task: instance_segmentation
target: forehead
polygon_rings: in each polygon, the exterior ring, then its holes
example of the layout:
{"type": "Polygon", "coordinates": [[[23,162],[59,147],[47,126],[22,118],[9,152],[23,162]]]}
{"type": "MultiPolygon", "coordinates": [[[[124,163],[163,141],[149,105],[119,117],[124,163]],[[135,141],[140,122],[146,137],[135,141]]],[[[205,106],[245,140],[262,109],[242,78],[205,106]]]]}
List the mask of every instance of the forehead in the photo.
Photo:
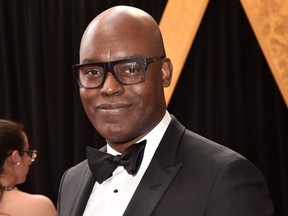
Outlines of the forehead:
{"type": "Polygon", "coordinates": [[[81,44],[80,53],[80,60],[89,58],[93,58],[99,61],[111,61],[115,60],[124,59],[128,57],[136,56],[147,57],[152,57],[153,51],[149,46],[149,41],[141,36],[136,37],[132,37],[128,35],[123,36],[119,34],[117,35],[110,35],[98,37],[95,35],[97,37],[90,38],[86,41],[81,44]]]}
{"type": "Polygon", "coordinates": [[[96,21],[89,25],[82,38],[80,49],[80,59],[90,58],[94,58],[98,61],[110,61],[127,58],[127,57],[134,56],[150,57],[154,56],[158,48],[155,44],[155,36],[150,26],[142,20],[134,19],[126,19],[121,17],[116,20],[108,18],[101,22],[96,21]]]}

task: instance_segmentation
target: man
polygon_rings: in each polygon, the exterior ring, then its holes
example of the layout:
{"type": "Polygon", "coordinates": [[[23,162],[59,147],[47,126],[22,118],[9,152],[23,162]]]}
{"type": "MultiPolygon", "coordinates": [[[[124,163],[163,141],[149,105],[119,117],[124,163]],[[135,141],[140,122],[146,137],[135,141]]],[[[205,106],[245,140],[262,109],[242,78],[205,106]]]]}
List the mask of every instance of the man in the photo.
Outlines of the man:
{"type": "Polygon", "coordinates": [[[62,216],[85,215],[105,215],[146,216],[150,215],[161,216],[199,215],[240,216],[273,215],[273,208],[265,181],[258,169],[241,155],[223,146],[217,144],[185,129],[176,119],[167,112],[163,88],[170,85],[172,74],[172,64],[165,54],[161,33],[155,20],[145,12],[136,8],[125,6],[116,6],[105,11],[96,17],[87,28],[82,38],[80,48],[80,65],[74,66],[80,88],[80,96],[85,110],[94,127],[107,140],[107,146],[100,150],[113,155],[123,155],[104,160],[104,166],[97,165],[101,158],[111,157],[98,152],[96,157],[94,150],[87,148],[87,155],[88,159],[70,169],[64,174],[60,185],[58,203],[58,214],[62,216]],[[130,155],[130,149],[140,154],[140,159],[134,159],[140,166],[139,170],[126,171],[126,155],[130,155]],[[139,147],[144,148],[144,153],[139,153],[135,148],[139,147]],[[114,173],[106,174],[107,169],[114,173]],[[117,168],[114,164],[121,163],[117,168]]]}

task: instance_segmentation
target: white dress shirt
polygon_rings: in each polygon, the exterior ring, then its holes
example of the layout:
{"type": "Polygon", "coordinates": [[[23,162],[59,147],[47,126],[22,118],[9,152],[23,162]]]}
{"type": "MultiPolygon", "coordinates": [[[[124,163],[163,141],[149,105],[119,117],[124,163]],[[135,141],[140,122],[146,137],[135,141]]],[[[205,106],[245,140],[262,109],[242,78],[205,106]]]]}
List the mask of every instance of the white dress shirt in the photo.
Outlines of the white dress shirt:
{"type": "MultiPolygon", "coordinates": [[[[101,184],[95,182],[93,189],[91,193],[84,212],[83,216],[120,216],[124,214],[125,210],[129,203],[150,162],[171,120],[170,114],[166,111],[165,115],[159,124],[143,138],[139,142],[146,139],[147,143],[145,148],[142,162],[140,168],[135,176],[129,175],[126,171],[123,166],[119,166],[113,173],[112,176],[105,181],[101,184]]],[[[119,153],[107,145],[107,152],[113,155],[119,155],[119,153]]]]}

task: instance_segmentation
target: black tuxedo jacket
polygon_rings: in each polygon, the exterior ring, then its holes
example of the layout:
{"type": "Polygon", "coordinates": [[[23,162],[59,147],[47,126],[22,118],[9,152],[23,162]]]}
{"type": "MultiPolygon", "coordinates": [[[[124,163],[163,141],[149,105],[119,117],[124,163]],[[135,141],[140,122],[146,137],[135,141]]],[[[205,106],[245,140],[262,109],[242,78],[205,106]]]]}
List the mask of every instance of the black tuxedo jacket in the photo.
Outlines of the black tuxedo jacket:
{"type": "MultiPolygon", "coordinates": [[[[235,152],[187,130],[172,116],[172,121],[167,129],[151,162],[124,213],[125,216],[205,216],[260,216],[273,215],[273,207],[265,181],[262,175],[256,167],[242,156],[235,152]]],[[[59,189],[58,200],[58,216],[78,216],[82,215],[95,182],[86,160],[81,163],[71,168],[63,175],[59,189]]]]}

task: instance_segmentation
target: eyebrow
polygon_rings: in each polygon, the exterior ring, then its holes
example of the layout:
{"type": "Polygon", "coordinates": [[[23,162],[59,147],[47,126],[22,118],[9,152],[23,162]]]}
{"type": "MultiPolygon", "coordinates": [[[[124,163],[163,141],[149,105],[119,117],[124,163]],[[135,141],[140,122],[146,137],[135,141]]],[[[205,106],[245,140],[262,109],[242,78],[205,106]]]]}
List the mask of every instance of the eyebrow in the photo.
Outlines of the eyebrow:
{"type": "MultiPolygon", "coordinates": [[[[91,58],[83,58],[85,59],[81,60],[80,64],[84,64],[95,63],[100,63],[100,61],[95,60],[97,59],[91,58]]],[[[112,61],[124,60],[127,60],[137,58],[142,58],[142,56],[137,54],[136,55],[128,56],[126,56],[126,57],[122,59],[117,59],[112,61]]]]}
{"type": "Polygon", "coordinates": [[[82,59],[80,63],[83,64],[91,63],[95,63],[100,62],[95,60],[96,59],[88,58],[84,58],[83,61],[82,59]]]}

